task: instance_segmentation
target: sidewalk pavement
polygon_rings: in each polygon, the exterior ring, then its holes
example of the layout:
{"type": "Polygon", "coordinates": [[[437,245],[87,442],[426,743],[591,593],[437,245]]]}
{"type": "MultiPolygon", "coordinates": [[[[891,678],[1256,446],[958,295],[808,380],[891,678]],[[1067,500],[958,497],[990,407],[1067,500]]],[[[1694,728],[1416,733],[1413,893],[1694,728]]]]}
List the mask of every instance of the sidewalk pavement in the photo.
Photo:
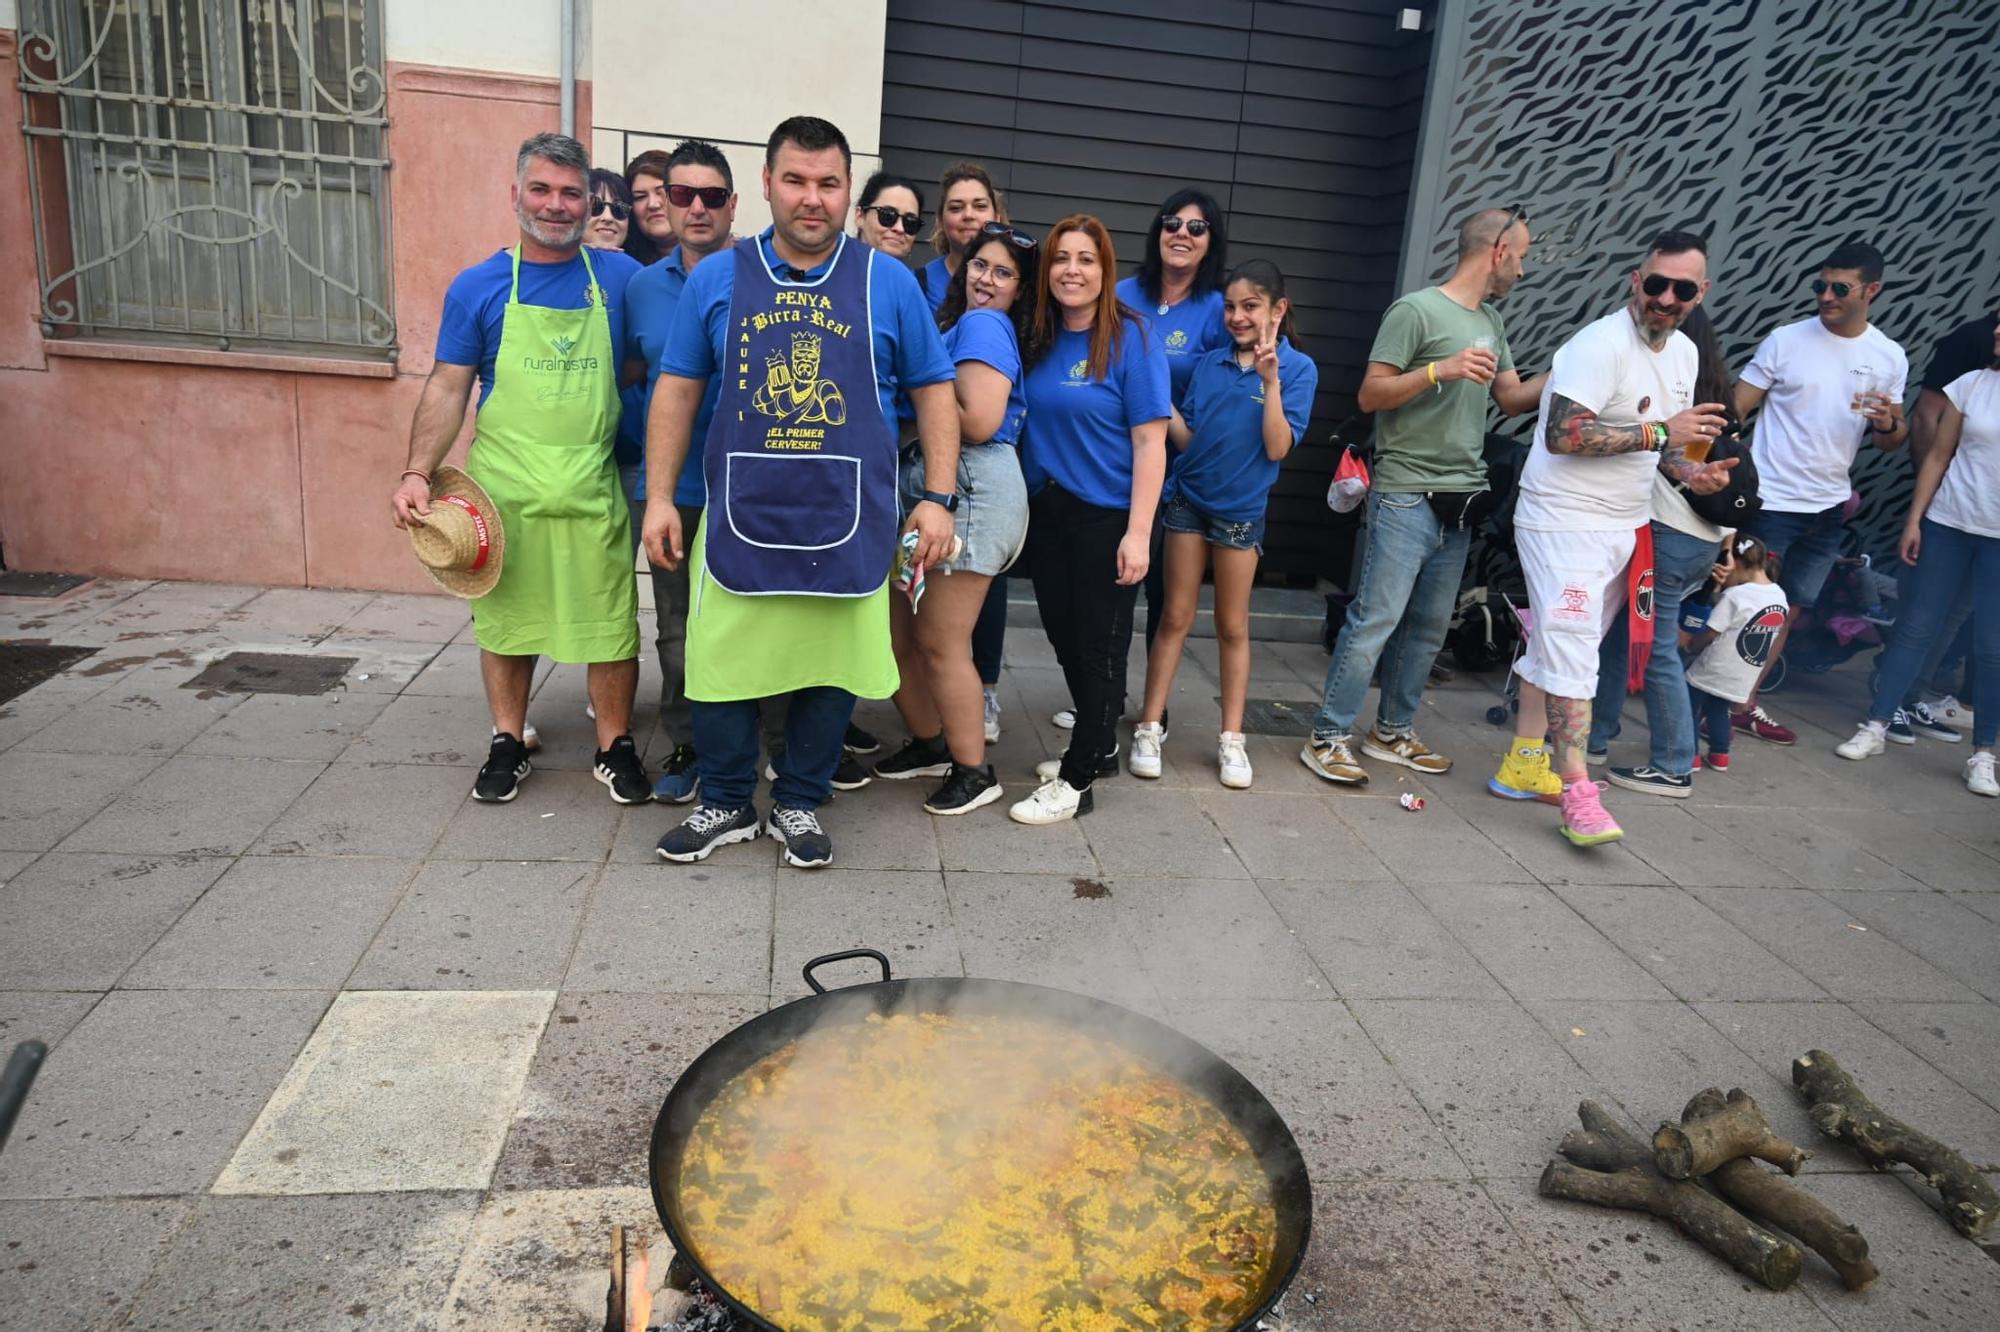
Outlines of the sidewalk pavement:
{"type": "MultiPolygon", "coordinates": [[[[1256,790],[1230,793],[1214,781],[1215,644],[1196,641],[1178,683],[1162,780],[1107,779],[1088,819],[1041,830],[1010,825],[1000,804],[955,820],[923,815],[921,783],[876,783],[826,810],[838,867],[813,874],[778,868],[773,841],[727,847],[697,867],[661,866],[652,847],[680,810],[614,806],[594,779],[582,670],[543,668],[531,712],[545,745],[517,802],[489,808],[466,798],[489,732],[465,606],[440,598],[105,580],[54,602],[0,601],[0,638],[83,645],[98,652],[0,709],[0,1045],[39,1036],[54,1050],[0,1164],[0,1327],[81,1329],[586,1329],[601,1320],[605,1229],[614,1220],[658,1233],[644,1175],[650,1121],[680,1068],[738,1022],[800,994],[808,956],[862,944],[888,952],[900,973],[993,976],[1079,989],[1162,1017],[1234,1061],[1288,1117],[1315,1177],[1314,1244],[1281,1314],[1284,1328],[1991,1328],[2000,1264],[1947,1228],[1908,1173],[1879,1177],[1811,1128],[1788,1081],[1790,1059],[1814,1045],[1832,1051],[1884,1103],[1995,1171],[2000,1157],[2000,807],[1967,795],[1956,778],[1966,747],[1924,742],[1858,766],[1832,755],[1864,704],[1861,664],[1769,700],[1802,734],[1795,750],[1743,740],[1732,772],[1702,775],[1689,802],[1607,792],[1628,840],[1590,852],[1561,841],[1553,809],[1500,803],[1482,790],[1508,734],[1483,722],[1498,675],[1433,692],[1420,728],[1459,768],[1437,779],[1378,764],[1365,792],[1331,789],[1297,762],[1298,736],[1251,736],[1256,790]],[[1600,1099],[1645,1132],[1708,1084],[1750,1089],[1781,1130],[1816,1151],[1805,1183],[1866,1233],[1884,1275],[1868,1294],[1849,1295],[1816,1259],[1791,1293],[1756,1291],[1660,1222],[1536,1198],[1533,1183],[1584,1096],[1600,1099]],[[323,696],[235,695],[181,685],[232,648],[355,657],[341,687],[323,696]]],[[[1067,699],[1044,638],[1012,631],[997,767],[1013,798],[1064,740],[1047,719],[1067,699]]],[[[1327,660],[1314,644],[1258,643],[1252,696],[1311,707],[1327,660]]],[[[637,739],[653,765],[665,755],[646,662],[637,739]]],[[[857,718],[893,745],[902,733],[889,706],[865,703],[857,718]]],[[[1643,758],[1636,702],[1614,760],[1643,758]]]]}

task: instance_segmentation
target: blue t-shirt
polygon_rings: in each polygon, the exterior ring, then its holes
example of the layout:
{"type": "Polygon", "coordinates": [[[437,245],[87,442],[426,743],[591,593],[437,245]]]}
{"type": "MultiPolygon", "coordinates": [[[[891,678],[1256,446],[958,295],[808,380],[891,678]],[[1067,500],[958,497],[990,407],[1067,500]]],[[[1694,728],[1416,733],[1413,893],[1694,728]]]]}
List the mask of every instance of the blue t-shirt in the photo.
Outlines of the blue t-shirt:
{"type": "MultiPolygon", "coordinates": [[[[478,367],[481,406],[491,393],[504,316],[512,282],[512,250],[504,250],[456,275],[447,291],[435,347],[435,360],[448,364],[478,367]]],[[[579,309],[587,306],[588,279],[582,253],[555,265],[522,260],[520,267],[519,299],[522,303],[556,309],[579,309]]],[[[609,373],[616,377],[630,352],[625,323],[626,287],[641,266],[620,251],[592,250],[588,261],[606,298],[614,356],[609,373]]]]}
{"type": "Polygon", "coordinates": [[[989,440],[972,442],[1017,445],[1026,413],[1022,364],[1015,330],[1008,316],[991,309],[974,309],[966,312],[944,335],[945,350],[954,366],[970,361],[988,365],[1008,378],[1011,385],[1002,423],[989,440]]]}
{"type": "MultiPolygon", "coordinates": [[[[1233,346],[1211,351],[1196,361],[1181,410],[1193,434],[1168,482],[1167,495],[1180,495],[1208,517],[1230,522],[1251,522],[1264,517],[1269,492],[1279,476],[1280,463],[1268,458],[1261,434],[1266,391],[1257,371],[1238,366],[1233,346]]],[[[1278,345],[1280,394],[1294,444],[1302,437],[1311,415],[1318,377],[1316,364],[1282,337],[1278,345]]]]}
{"type": "Polygon", "coordinates": [[[920,287],[927,301],[934,316],[941,308],[954,275],[949,269],[944,256],[938,256],[923,267],[920,287]]]}
{"type": "MultiPolygon", "coordinates": [[[[917,388],[954,379],[954,368],[913,274],[901,263],[879,254],[870,270],[869,284],[872,348],[879,400],[884,419],[894,430],[894,397],[899,388],[917,388]]],[[[724,253],[708,258],[689,279],[659,363],[660,373],[716,381],[715,370],[727,360],[727,336],[735,270],[734,254],[724,253]]],[[[850,236],[840,252],[844,262],[865,262],[872,251],[850,236]]],[[[776,271],[786,267],[771,245],[772,230],[768,227],[758,239],[766,260],[776,271]]],[[[806,279],[815,279],[826,271],[830,260],[805,271],[806,279]]]]}
{"type": "Polygon", "coordinates": [[[1148,323],[1165,352],[1169,366],[1173,401],[1181,404],[1197,360],[1215,348],[1232,345],[1223,323],[1224,295],[1220,289],[1189,297],[1170,307],[1164,315],[1158,313],[1158,302],[1147,299],[1136,276],[1123,279],[1116,285],[1116,296],[1148,323]]]}
{"type": "MultiPolygon", "coordinates": [[[[633,277],[626,290],[632,354],[644,360],[647,375],[637,435],[643,441],[653,388],[660,373],[660,364],[682,295],[691,278],[678,245],[668,254],[633,277]]],[[[702,459],[706,435],[719,393],[720,378],[712,375],[696,416],[689,452],[673,493],[676,505],[702,508],[706,497],[702,459]]],[[[644,499],[645,475],[643,462],[633,498],[644,499]]],[[[710,259],[726,258],[726,249],[710,259]]]]}
{"type": "Polygon", "coordinates": [[[1152,334],[1139,320],[1127,320],[1104,381],[1094,380],[1089,375],[1090,332],[1059,331],[1047,352],[1025,375],[1024,394],[1028,415],[1022,466],[1031,491],[1039,491],[1052,480],[1086,503],[1121,511],[1131,506],[1133,427],[1170,415],[1169,374],[1165,354],[1152,334]]]}

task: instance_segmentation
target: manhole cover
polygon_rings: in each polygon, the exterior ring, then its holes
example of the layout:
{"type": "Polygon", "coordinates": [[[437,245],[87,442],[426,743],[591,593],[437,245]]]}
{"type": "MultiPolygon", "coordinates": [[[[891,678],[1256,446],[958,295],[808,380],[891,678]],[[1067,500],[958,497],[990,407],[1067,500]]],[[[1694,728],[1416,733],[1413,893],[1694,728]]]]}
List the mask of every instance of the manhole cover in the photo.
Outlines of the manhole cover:
{"type": "Polygon", "coordinates": [[[0,596],[51,598],[59,596],[92,580],[90,576],[52,573],[38,573],[10,571],[0,574],[0,596]]]}
{"type": "Polygon", "coordinates": [[[357,664],[359,658],[300,654],[237,652],[219,658],[181,687],[192,689],[212,689],[226,692],[313,695],[324,694],[338,685],[349,670],[357,664]]]}
{"type": "Polygon", "coordinates": [[[98,650],[90,647],[75,647],[39,644],[0,643],[0,704],[10,701],[61,672],[75,662],[93,655],[98,650]]]}
{"type": "Polygon", "coordinates": [[[1276,699],[1253,699],[1246,701],[1244,716],[1244,726],[1247,733],[1274,735],[1301,735],[1307,732],[1320,704],[1316,701],[1306,702],[1276,699]]]}

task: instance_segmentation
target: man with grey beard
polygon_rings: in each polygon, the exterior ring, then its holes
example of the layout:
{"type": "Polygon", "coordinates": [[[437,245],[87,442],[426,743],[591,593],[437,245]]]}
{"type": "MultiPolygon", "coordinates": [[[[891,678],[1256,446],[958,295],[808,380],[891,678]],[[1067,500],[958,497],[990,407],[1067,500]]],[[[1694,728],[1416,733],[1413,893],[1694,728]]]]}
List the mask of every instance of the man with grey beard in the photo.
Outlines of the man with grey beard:
{"type": "Polygon", "coordinates": [[[624,319],[625,287],[640,265],[620,251],[585,251],[580,244],[589,214],[588,156],[578,141],[560,134],[539,134],[521,144],[512,198],[519,243],[458,274],[447,290],[432,368],[415,412],[407,465],[391,498],[396,525],[422,524],[433,510],[433,477],[459,432],[476,375],[479,388],[474,440],[465,468],[496,508],[503,537],[499,580],[472,605],[494,735],[472,795],[481,802],[510,802],[531,769],[523,736],[536,657],[585,664],[598,741],[593,772],[621,805],[649,801],[653,795],[629,732],[638,668],[637,608],[628,511],[618,485],[612,445],[619,418],[618,375],[629,350],[624,319]]]}

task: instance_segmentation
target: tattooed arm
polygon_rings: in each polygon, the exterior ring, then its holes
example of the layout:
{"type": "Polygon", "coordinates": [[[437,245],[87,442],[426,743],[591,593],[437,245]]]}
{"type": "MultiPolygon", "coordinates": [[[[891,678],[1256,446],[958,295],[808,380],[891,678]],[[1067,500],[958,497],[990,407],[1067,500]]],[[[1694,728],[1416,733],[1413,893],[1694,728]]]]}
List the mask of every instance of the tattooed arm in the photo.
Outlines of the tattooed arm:
{"type": "Polygon", "coordinates": [[[1607,425],[1599,420],[1596,413],[1558,392],[1551,392],[1544,438],[1550,453],[1588,456],[1612,456],[1648,451],[1652,442],[1652,433],[1648,427],[1637,424],[1622,426],[1607,425]]]}

